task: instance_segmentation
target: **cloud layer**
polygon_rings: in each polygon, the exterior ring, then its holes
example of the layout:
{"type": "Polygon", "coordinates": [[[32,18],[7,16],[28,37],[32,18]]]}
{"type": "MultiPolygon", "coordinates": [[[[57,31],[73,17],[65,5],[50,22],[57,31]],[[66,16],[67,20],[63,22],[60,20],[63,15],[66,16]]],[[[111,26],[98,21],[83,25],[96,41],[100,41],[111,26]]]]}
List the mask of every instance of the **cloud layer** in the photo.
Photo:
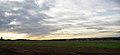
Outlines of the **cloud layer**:
{"type": "Polygon", "coordinates": [[[34,36],[45,35],[43,36],[50,35],[80,35],[78,36],[90,35],[95,34],[100,37],[107,36],[120,36],[119,34],[120,32],[120,3],[119,5],[120,1],[118,0],[0,0],[0,31],[9,32],[26,33],[30,34],[34,36]],[[108,35],[104,35],[100,33],[105,33],[108,35]],[[97,35],[97,34],[101,34],[102,35],[97,35]]]}

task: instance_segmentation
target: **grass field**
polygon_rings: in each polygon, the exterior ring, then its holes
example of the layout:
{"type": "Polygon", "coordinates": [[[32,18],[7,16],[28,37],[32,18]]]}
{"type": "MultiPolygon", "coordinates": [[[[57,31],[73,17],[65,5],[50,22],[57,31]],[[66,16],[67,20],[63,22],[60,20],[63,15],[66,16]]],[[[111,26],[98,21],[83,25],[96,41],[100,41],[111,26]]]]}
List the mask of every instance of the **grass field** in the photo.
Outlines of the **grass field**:
{"type": "Polygon", "coordinates": [[[111,40],[107,41],[109,40],[105,41],[0,41],[0,45],[17,45],[30,46],[50,46],[63,47],[96,47],[109,48],[120,48],[120,41],[115,41],[111,40]]]}
{"type": "Polygon", "coordinates": [[[103,41],[0,41],[0,55],[11,55],[15,54],[20,55],[35,55],[33,54],[38,55],[85,55],[89,54],[88,55],[90,54],[93,55],[91,54],[96,55],[94,54],[98,55],[101,54],[99,55],[103,54],[101,55],[110,55],[117,54],[115,55],[119,54],[118,55],[120,54],[120,41],[118,40],[107,40],[103,41]]]}

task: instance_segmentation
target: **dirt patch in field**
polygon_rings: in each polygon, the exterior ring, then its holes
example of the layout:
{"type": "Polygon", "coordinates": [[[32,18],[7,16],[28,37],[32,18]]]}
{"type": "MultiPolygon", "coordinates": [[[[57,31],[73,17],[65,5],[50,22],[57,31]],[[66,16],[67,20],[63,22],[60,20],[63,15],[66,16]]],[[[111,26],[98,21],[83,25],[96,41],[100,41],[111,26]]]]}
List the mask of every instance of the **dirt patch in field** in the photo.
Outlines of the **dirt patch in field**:
{"type": "Polygon", "coordinates": [[[120,48],[99,48],[85,47],[49,47],[35,46],[18,46],[14,45],[8,46],[10,45],[6,45],[4,46],[0,46],[0,55],[119,55],[120,53],[120,48]]]}

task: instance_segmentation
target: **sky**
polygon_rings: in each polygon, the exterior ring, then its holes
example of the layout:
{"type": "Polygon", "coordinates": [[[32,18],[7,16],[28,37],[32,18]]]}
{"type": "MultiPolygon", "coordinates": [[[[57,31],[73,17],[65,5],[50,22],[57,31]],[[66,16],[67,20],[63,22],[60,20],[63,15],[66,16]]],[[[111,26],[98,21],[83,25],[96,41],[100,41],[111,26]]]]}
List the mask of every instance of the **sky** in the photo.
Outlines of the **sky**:
{"type": "Polygon", "coordinates": [[[38,40],[55,39],[61,39],[78,38],[90,38],[94,37],[98,38],[103,37],[116,37],[120,36],[120,0],[0,0],[0,36],[7,39],[22,39],[22,38],[38,40]]]}

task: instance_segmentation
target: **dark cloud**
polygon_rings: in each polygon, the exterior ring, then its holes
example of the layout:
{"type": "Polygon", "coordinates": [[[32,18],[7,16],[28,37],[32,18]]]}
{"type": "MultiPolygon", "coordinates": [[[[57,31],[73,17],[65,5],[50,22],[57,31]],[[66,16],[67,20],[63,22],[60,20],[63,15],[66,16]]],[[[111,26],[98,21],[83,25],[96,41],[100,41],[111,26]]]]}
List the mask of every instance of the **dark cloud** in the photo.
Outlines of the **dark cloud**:
{"type": "Polygon", "coordinates": [[[120,31],[113,31],[115,30],[111,31],[108,30],[104,31],[100,31],[100,33],[118,33],[119,35],[120,31]]]}
{"type": "Polygon", "coordinates": [[[0,29],[1,31],[5,31],[7,28],[7,31],[17,32],[24,33],[36,34],[37,36],[37,34],[42,35],[48,34],[50,32],[58,30],[60,28],[55,28],[51,26],[47,26],[42,24],[45,23],[44,19],[50,18],[50,17],[42,13],[39,13],[44,10],[48,10],[50,8],[46,8],[50,6],[44,4],[42,5],[44,6],[40,7],[37,5],[36,5],[34,0],[26,0],[23,2],[10,1],[4,2],[0,2],[0,9],[1,7],[0,12],[0,29]],[[15,21],[21,23],[18,25],[9,25],[15,18],[17,21],[15,21]],[[9,29],[12,28],[14,29],[9,29]]]}
{"type": "Polygon", "coordinates": [[[102,30],[107,29],[104,27],[89,27],[85,29],[91,29],[102,30]]]}

